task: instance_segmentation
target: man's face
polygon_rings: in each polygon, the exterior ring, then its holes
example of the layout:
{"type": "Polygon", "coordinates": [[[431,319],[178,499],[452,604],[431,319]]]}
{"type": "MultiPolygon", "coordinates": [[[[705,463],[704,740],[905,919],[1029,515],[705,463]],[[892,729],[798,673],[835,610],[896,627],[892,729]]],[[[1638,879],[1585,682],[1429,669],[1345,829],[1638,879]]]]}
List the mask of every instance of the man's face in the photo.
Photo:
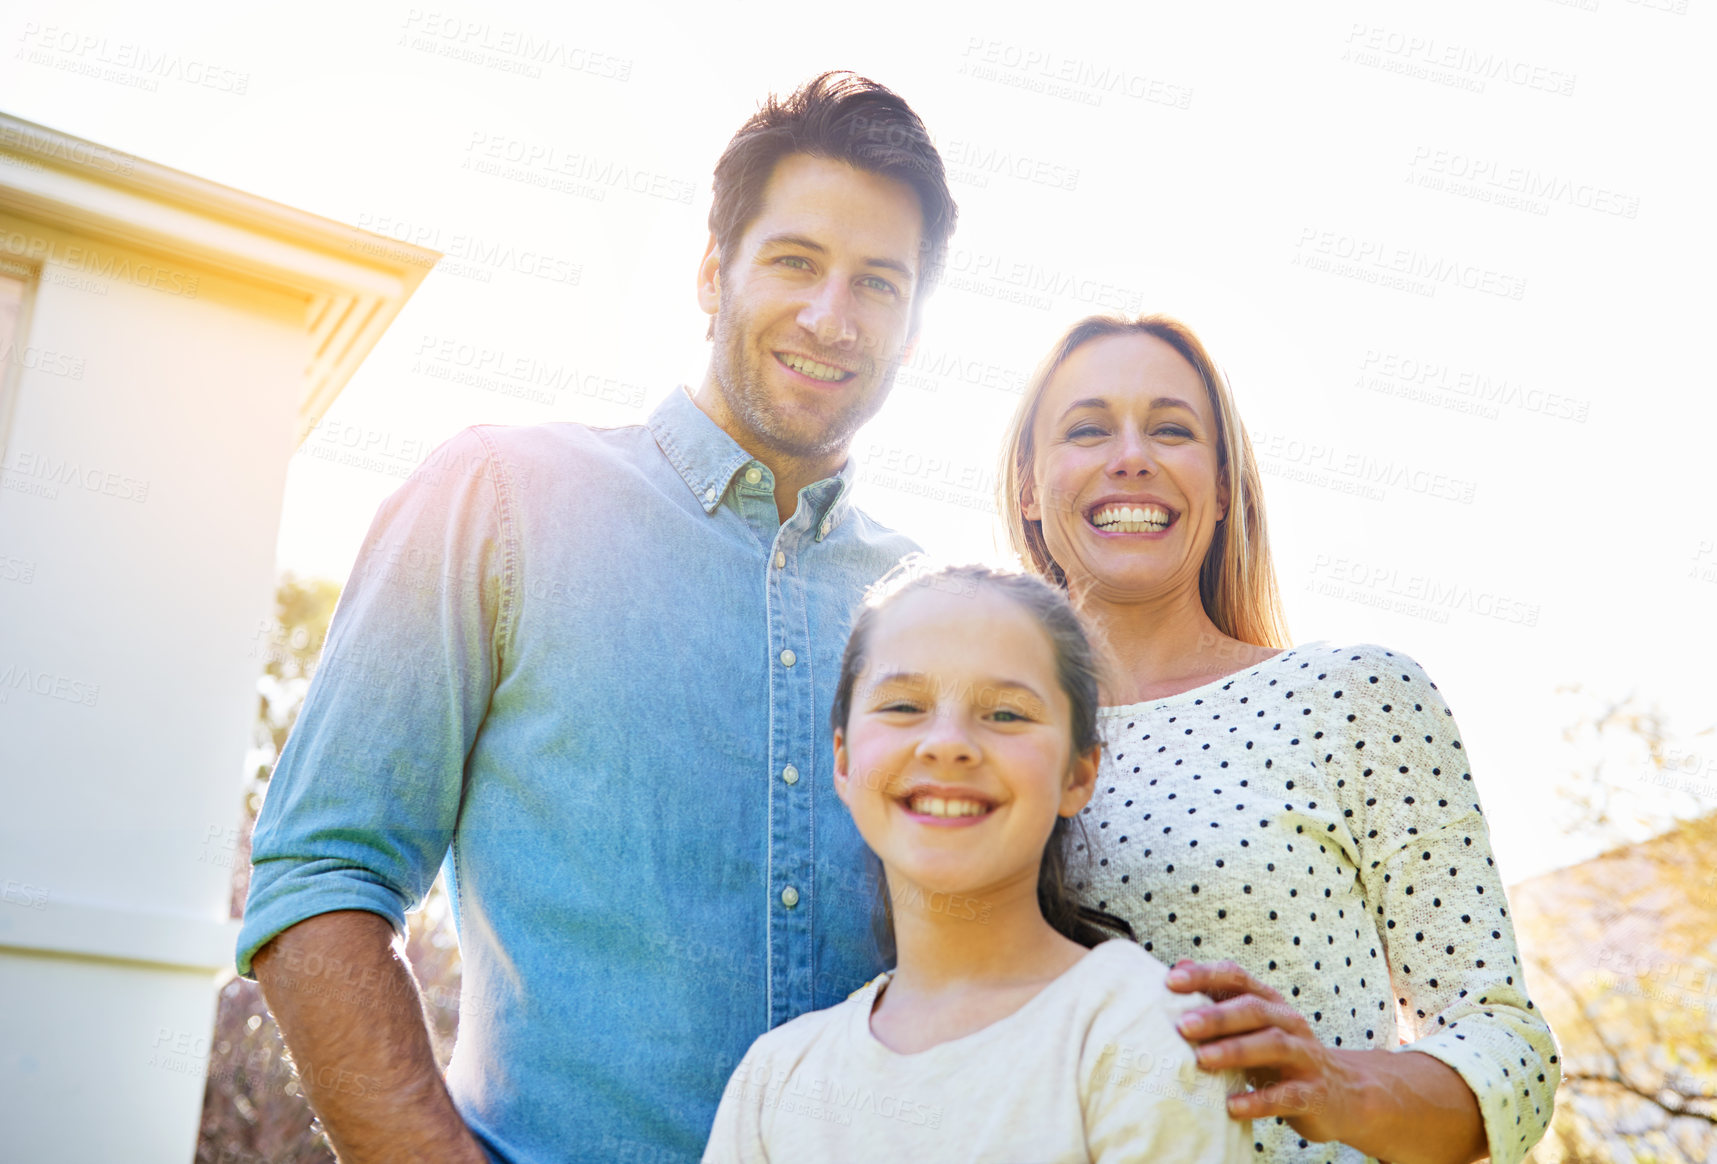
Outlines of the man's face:
{"type": "Polygon", "coordinates": [[[796,153],[780,160],[765,189],[761,208],[723,264],[714,239],[700,271],[700,304],[715,315],[712,370],[739,444],[756,454],[772,451],[792,458],[843,454],[856,430],[877,412],[887,395],[909,337],[912,297],[918,289],[922,211],[911,186],[828,159],[796,153]]]}

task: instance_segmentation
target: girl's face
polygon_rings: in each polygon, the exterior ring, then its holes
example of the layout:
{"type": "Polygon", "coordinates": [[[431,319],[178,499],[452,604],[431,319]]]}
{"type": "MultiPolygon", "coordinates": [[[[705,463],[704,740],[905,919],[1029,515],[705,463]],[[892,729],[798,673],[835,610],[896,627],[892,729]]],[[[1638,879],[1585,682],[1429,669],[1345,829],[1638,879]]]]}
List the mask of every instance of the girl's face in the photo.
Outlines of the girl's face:
{"type": "Polygon", "coordinates": [[[1045,545],[1075,591],[1119,599],[1197,594],[1199,574],[1219,520],[1226,515],[1230,497],[1219,473],[1218,434],[1213,407],[1198,372],[1170,345],[1151,335],[1106,336],[1081,346],[1057,369],[1044,391],[1034,425],[1036,455],[1022,508],[1025,518],[1042,521],[1045,545]]]}
{"type": "Polygon", "coordinates": [[[1092,795],[1099,749],[1072,757],[1070,702],[1058,683],[1051,639],[1027,610],[982,585],[970,594],[922,588],[898,596],[872,625],[846,728],[835,732],[835,782],[863,837],[884,864],[897,899],[908,882],[926,891],[977,896],[1017,887],[1035,887],[1043,853],[1057,816],[1074,816],[1092,795]]]}

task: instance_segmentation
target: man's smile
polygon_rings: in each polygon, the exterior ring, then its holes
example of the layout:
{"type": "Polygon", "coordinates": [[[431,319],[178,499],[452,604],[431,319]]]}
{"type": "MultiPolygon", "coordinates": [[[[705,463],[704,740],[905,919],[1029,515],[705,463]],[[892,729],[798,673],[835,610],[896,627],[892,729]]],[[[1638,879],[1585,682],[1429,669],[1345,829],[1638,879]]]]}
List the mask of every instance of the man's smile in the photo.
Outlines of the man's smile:
{"type": "Polygon", "coordinates": [[[855,377],[856,373],[803,356],[797,353],[779,351],[772,353],[777,362],[789,370],[811,379],[825,383],[843,383],[855,377]]]}

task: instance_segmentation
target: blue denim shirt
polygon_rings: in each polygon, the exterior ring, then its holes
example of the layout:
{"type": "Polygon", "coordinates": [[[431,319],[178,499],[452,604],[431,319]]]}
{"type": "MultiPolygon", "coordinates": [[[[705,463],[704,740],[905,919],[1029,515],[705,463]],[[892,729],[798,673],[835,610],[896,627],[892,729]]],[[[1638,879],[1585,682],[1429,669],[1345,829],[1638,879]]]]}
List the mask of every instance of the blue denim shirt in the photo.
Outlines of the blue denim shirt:
{"type": "Polygon", "coordinates": [[[296,922],[331,910],[371,910],[400,927],[446,861],[464,960],[459,1035],[447,1081],[458,1110],[497,1159],[517,1163],[697,1160],[726,1079],[755,1036],[801,1013],[835,1004],[881,969],[870,934],[872,888],[862,841],[833,789],[828,714],[851,616],[864,588],[916,547],[851,506],[852,467],[802,490],[792,519],[779,523],[771,475],[676,389],[643,425],[600,430],[573,423],[468,429],[443,446],[380,509],[339,602],[319,670],[271,781],[253,839],[254,870],[236,961],[243,974],[257,948],[296,922]]]}

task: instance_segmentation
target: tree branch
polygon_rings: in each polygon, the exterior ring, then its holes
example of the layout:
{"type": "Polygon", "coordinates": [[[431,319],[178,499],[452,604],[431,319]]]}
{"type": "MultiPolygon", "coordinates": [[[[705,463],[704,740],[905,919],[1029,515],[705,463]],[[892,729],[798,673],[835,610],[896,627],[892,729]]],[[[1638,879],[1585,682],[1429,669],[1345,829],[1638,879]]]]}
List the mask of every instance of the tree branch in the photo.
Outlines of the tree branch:
{"type": "MultiPolygon", "coordinates": [[[[1574,1073],[1565,1071],[1562,1077],[1564,1084],[1580,1082],[1611,1085],[1647,1101],[1672,1116],[1698,1119],[1717,1126],[1717,1114],[1709,1114],[1687,1106],[1688,1097],[1672,1091],[1679,1102],[1676,1106],[1666,1103],[1656,1095],[1648,1092],[1617,1075],[1604,1075],[1596,1073],[1574,1073]]],[[[1709,1098],[1701,1096],[1695,1100],[1709,1098]]]]}

